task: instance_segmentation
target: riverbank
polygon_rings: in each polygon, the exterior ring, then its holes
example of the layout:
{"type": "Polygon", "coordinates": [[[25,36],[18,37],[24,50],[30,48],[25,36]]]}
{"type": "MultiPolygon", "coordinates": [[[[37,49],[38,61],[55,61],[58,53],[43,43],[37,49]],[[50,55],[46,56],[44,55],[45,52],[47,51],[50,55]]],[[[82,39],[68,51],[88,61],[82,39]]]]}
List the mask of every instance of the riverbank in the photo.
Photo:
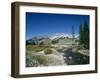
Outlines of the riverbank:
{"type": "Polygon", "coordinates": [[[26,67],[32,67],[37,66],[35,67],[44,66],[54,66],[69,65],[78,65],[89,64],[89,56],[83,54],[79,52],[75,51],[73,47],[64,46],[60,47],[62,46],[58,47],[57,48],[57,45],[55,49],[54,46],[50,48],[52,51],[53,52],[49,54],[45,54],[44,50],[36,52],[34,51],[27,51],[26,58],[27,58],[26,61],[26,67]],[[30,64],[31,62],[31,66],[30,64]]]}

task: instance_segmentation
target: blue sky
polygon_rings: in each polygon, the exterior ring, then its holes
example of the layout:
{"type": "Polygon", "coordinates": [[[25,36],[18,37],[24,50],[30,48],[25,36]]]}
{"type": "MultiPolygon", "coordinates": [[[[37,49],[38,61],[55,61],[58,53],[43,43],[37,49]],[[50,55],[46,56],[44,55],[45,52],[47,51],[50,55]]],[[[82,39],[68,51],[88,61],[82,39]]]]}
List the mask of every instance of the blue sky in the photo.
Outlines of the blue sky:
{"type": "Polygon", "coordinates": [[[83,26],[84,24],[85,19],[88,23],[89,26],[89,15],[79,15],[63,14],[59,14],[43,13],[38,13],[26,12],[26,39],[29,39],[36,36],[41,36],[52,35],[56,33],[60,33],[71,34],[72,32],[72,26],[74,26],[75,32],[75,34],[79,34],[79,28],[81,22],[83,26]]]}

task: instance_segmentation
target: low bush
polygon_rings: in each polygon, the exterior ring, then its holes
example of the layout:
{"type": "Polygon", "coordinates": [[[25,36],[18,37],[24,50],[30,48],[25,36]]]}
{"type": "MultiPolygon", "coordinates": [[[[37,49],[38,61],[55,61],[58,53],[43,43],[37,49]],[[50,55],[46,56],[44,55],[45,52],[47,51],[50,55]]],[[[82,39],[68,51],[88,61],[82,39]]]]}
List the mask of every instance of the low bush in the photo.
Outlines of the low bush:
{"type": "Polygon", "coordinates": [[[37,52],[42,51],[45,47],[46,46],[34,45],[28,45],[27,47],[26,45],[26,50],[30,51],[34,51],[37,52]]]}
{"type": "Polygon", "coordinates": [[[46,61],[44,57],[42,56],[36,55],[35,54],[32,58],[37,61],[41,64],[46,64],[46,61]]]}
{"type": "Polygon", "coordinates": [[[84,45],[78,45],[77,47],[77,51],[78,50],[84,49],[84,45]]]}
{"type": "Polygon", "coordinates": [[[52,54],[52,50],[49,48],[45,48],[44,51],[45,54],[52,54]]]}
{"type": "Polygon", "coordinates": [[[46,49],[47,48],[52,48],[52,46],[48,46],[40,45],[27,45],[26,48],[27,51],[33,51],[38,52],[46,49]]]}

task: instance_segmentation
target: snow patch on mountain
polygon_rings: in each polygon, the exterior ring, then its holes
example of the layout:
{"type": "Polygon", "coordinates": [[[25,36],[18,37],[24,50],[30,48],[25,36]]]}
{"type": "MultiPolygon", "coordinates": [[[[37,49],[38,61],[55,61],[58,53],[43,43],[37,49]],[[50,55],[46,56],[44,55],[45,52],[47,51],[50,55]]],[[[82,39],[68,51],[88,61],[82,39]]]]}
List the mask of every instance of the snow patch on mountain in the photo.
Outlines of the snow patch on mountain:
{"type": "MultiPolygon", "coordinates": [[[[36,36],[30,39],[31,40],[36,40],[47,39],[47,38],[51,40],[62,38],[67,38],[65,37],[72,38],[72,34],[62,33],[55,33],[55,34],[43,36],[36,36]]],[[[75,34],[75,38],[79,38],[79,35],[77,34],[75,34]]]]}
{"type": "Polygon", "coordinates": [[[72,35],[63,33],[57,33],[53,35],[52,34],[49,38],[52,40],[55,39],[64,38],[65,37],[72,38],[72,35]]]}

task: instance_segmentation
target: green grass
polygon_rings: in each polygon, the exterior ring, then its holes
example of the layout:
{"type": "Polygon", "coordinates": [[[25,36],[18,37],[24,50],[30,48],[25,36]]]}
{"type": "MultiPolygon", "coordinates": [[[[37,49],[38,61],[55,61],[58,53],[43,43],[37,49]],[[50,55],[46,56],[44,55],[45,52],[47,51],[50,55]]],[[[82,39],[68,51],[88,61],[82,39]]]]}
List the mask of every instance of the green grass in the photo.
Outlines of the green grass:
{"type": "Polygon", "coordinates": [[[49,48],[45,48],[44,51],[45,54],[52,54],[52,50],[49,48]]]}
{"type": "Polygon", "coordinates": [[[58,41],[59,42],[55,44],[59,45],[68,45],[72,44],[72,40],[70,39],[61,39],[58,41]]]}
{"type": "Polygon", "coordinates": [[[79,50],[85,49],[84,46],[85,45],[78,45],[74,47],[78,48],[76,49],[79,50]]]}
{"type": "Polygon", "coordinates": [[[37,55],[34,55],[32,58],[39,62],[41,64],[46,64],[46,60],[45,57],[37,55]]]}
{"type": "Polygon", "coordinates": [[[27,51],[33,51],[38,52],[46,49],[47,48],[52,48],[52,46],[39,45],[27,45],[26,48],[27,51]]]}

